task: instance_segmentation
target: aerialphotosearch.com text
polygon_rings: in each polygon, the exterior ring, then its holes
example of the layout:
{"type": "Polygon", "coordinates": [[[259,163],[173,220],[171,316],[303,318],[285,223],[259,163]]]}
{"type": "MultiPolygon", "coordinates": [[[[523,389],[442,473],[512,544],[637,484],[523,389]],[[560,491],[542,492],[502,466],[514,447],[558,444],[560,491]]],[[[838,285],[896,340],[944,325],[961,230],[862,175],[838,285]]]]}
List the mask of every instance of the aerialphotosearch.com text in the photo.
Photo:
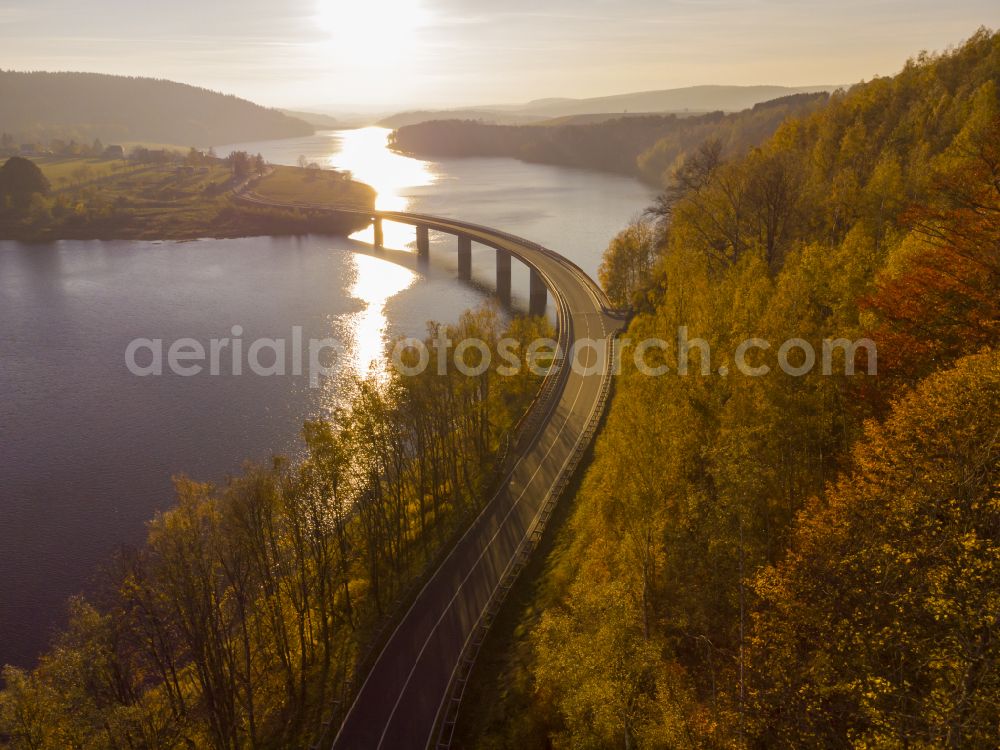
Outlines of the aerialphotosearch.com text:
{"type": "MultiPolygon", "coordinates": [[[[828,338],[814,344],[802,338],[791,338],[776,344],[758,337],[743,339],[726,358],[714,359],[712,348],[706,339],[690,336],[687,327],[681,326],[674,340],[647,338],[635,341],[625,335],[616,340],[611,368],[616,375],[628,360],[643,375],[658,378],[672,373],[679,375],[763,377],[776,370],[796,378],[818,370],[824,375],[877,374],[877,346],[871,339],[828,338]]],[[[130,373],[142,377],[170,375],[182,377],[215,376],[308,377],[310,387],[319,387],[323,381],[354,365],[348,346],[335,338],[305,338],[302,327],[293,327],[289,337],[244,339],[242,326],[232,326],[229,336],[209,339],[181,338],[168,342],[160,338],[138,338],[127,343],[124,360],[130,373]]],[[[492,367],[499,376],[513,376],[526,369],[541,377],[556,360],[569,365],[576,373],[586,376],[607,369],[608,341],[603,339],[577,339],[565,353],[554,339],[540,338],[526,343],[507,337],[492,343],[474,337],[452,342],[441,326],[437,336],[429,339],[401,338],[387,346],[386,364],[404,376],[417,376],[432,367],[437,374],[445,375],[451,365],[464,376],[479,377],[492,367]]]]}

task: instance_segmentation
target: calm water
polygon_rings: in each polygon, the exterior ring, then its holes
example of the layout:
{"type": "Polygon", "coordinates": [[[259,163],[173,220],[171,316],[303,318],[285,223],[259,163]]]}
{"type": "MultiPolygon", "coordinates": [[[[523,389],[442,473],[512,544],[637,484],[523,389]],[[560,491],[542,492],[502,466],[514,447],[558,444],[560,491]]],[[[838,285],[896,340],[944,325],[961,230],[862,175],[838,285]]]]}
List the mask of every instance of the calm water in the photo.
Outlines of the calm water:
{"type": "MultiPolygon", "coordinates": [[[[244,328],[242,339],[290,338],[292,326],[302,326],[304,338],[336,337],[346,345],[345,371],[364,371],[379,360],[387,337],[423,334],[427,319],[450,320],[488,298],[483,290],[454,280],[453,239],[433,238],[431,269],[423,273],[361,253],[365,232],[354,238],[259,238],[182,243],[62,242],[39,246],[0,241],[0,663],[30,664],[63,617],[65,598],[85,588],[117,545],[141,543],[147,519],[172,503],[170,477],[180,473],[218,481],[248,458],[263,459],[273,452],[294,453],[302,420],[327,413],[338,399],[337,377],[313,390],[305,377],[233,376],[224,363],[221,376],[137,378],[126,370],[123,352],[131,339],[192,337],[202,342],[231,335],[234,324],[244,328]]],[[[447,214],[497,226],[555,246],[593,273],[608,239],[652,197],[642,185],[621,178],[501,160],[423,162],[394,155],[384,149],[386,130],[366,129],[246,146],[275,162],[295,164],[300,153],[327,166],[349,169],[379,190],[379,207],[447,214]]],[[[493,255],[483,247],[474,253],[477,277],[492,284],[493,255]]],[[[412,228],[387,228],[386,243],[404,249],[411,240],[412,228]]],[[[528,276],[523,271],[514,279],[523,291],[528,276]]]]}

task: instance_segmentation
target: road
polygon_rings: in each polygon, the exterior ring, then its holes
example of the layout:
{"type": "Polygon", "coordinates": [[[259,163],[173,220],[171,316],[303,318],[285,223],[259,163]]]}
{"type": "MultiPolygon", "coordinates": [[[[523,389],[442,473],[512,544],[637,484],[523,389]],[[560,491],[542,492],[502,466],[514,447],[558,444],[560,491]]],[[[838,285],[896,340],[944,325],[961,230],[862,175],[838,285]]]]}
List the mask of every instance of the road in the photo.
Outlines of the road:
{"type": "Polygon", "coordinates": [[[580,349],[577,367],[571,366],[572,356],[544,388],[546,396],[536,402],[537,417],[529,421],[530,430],[517,441],[509,460],[506,481],[428,580],[383,646],[349,709],[332,746],[336,750],[423,750],[437,741],[436,729],[453,692],[453,683],[462,655],[502,578],[533,529],[552,492],[575,466],[604,407],[609,375],[606,344],[620,326],[618,319],[608,314],[607,298],[587,275],[567,259],[536,244],[493,229],[445,218],[394,212],[371,212],[372,217],[429,227],[434,230],[470,237],[473,241],[508,252],[534,268],[544,280],[559,313],[561,340],[572,346],[584,341],[600,342],[601,346],[580,349]]]}

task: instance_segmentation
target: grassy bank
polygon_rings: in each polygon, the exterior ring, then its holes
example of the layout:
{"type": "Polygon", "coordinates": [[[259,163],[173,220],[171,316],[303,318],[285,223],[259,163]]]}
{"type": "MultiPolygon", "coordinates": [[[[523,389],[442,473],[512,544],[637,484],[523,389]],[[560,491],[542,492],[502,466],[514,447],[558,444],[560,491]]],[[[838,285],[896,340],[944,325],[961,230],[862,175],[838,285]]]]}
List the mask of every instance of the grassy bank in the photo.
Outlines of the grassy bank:
{"type": "MultiPolygon", "coordinates": [[[[240,203],[233,191],[240,181],[227,160],[204,157],[194,160],[171,156],[161,161],[142,163],[112,159],[43,157],[35,160],[53,187],[47,196],[35,195],[26,210],[0,212],[0,238],[36,241],[63,239],[151,239],[182,240],[209,237],[230,237],[316,233],[347,234],[362,228],[355,218],[310,215],[297,210],[251,207],[240,203]]],[[[278,201],[374,207],[375,191],[368,186],[351,180],[343,173],[276,166],[254,186],[258,194],[278,201]]]]}

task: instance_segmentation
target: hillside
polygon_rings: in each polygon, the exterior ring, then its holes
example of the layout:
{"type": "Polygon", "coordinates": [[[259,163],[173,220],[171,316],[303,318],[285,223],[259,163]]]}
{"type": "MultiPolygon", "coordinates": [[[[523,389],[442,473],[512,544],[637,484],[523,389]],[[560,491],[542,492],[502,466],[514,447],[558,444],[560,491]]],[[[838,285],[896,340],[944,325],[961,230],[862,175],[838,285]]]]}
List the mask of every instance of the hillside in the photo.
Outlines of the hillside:
{"type": "Polygon", "coordinates": [[[303,121],[236,97],[165,80],[69,72],[28,72],[0,71],[0,131],[13,135],[18,142],[46,142],[54,138],[87,142],[99,137],[104,143],[143,142],[204,146],[214,143],[233,143],[308,135],[314,132],[314,127],[303,121]]]}
{"type": "Polygon", "coordinates": [[[614,301],[634,306],[610,410],[574,496],[562,498],[565,521],[511,594],[486,643],[466,695],[453,747],[801,748],[996,747],[1000,688],[1000,599],[1000,181],[1000,35],[983,29],[958,49],[911,59],[898,75],[856,86],[810,115],[790,118],[760,147],[740,157],[724,157],[717,141],[695,149],[674,170],[652,226],[638,221],[610,245],[600,275],[614,301]],[[665,342],[646,362],[659,376],[638,366],[626,342],[665,342]],[[690,342],[691,372],[684,373],[678,340],[690,342]]]}
{"type": "Polygon", "coordinates": [[[709,138],[716,138],[723,142],[727,153],[740,153],[766,139],[786,117],[811,111],[826,102],[827,93],[794,95],[759,104],[743,112],[728,115],[721,112],[687,116],[673,114],[621,116],[581,123],[572,117],[567,125],[558,120],[523,126],[495,125],[477,121],[450,120],[429,122],[399,128],[391,137],[392,146],[399,151],[419,156],[507,156],[527,161],[601,170],[637,176],[657,186],[662,183],[664,173],[682,153],[709,138]]]}

